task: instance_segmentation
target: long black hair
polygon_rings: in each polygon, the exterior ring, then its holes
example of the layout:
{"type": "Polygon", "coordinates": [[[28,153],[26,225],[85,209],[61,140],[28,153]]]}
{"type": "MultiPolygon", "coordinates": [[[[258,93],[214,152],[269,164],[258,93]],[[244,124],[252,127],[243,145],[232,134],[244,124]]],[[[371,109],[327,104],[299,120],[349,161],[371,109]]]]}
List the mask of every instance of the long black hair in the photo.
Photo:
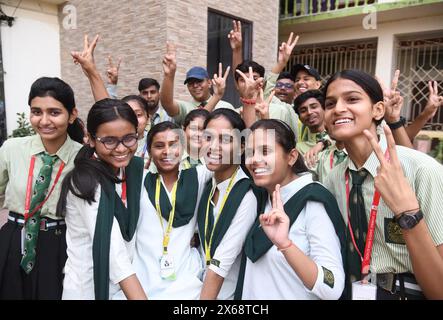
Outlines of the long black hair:
{"type": "MultiPolygon", "coordinates": [[[[57,208],[57,216],[64,216],[66,204],[66,198],[68,191],[80,198],[86,200],[89,204],[95,201],[95,194],[97,186],[107,180],[116,183],[122,182],[115,174],[111,167],[105,162],[94,158],[95,149],[86,144],[79,151],[74,161],[74,169],[66,175],[63,181],[60,198],[57,208]]],[[[97,131],[100,125],[120,119],[126,120],[133,125],[135,130],[137,130],[138,122],[136,115],[130,106],[126,103],[120,100],[112,99],[104,99],[96,102],[90,110],[87,119],[87,129],[91,139],[95,139],[97,131]]]]}
{"type": "MultiPolygon", "coordinates": [[[[284,121],[273,119],[264,119],[256,122],[250,127],[251,132],[255,131],[256,129],[275,130],[275,137],[276,141],[284,150],[288,155],[296,146],[296,142],[295,135],[291,128],[284,121]]],[[[306,167],[303,156],[298,152],[298,157],[296,161],[292,167],[293,172],[296,174],[307,173],[309,169],[306,167]]]]}
{"type": "MultiPolygon", "coordinates": [[[[354,82],[363,89],[370,99],[373,104],[384,101],[383,91],[378,81],[372,76],[364,71],[350,69],[337,72],[328,80],[324,87],[323,92],[324,96],[327,97],[327,90],[330,84],[334,81],[338,79],[346,79],[354,82]]],[[[374,120],[377,126],[381,123],[383,119],[374,120]]]]}
{"type": "MultiPolygon", "coordinates": [[[[71,115],[75,106],[75,102],[74,93],[71,87],[65,82],[59,78],[41,77],[34,82],[31,87],[28,98],[28,105],[31,106],[31,101],[36,97],[51,97],[61,103],[68,112],[71,115]]],[[[67,132],[70,138],[75,141],[83,144],[84,132],[77,117],[74,122],[68,125],[67,132]]]]}

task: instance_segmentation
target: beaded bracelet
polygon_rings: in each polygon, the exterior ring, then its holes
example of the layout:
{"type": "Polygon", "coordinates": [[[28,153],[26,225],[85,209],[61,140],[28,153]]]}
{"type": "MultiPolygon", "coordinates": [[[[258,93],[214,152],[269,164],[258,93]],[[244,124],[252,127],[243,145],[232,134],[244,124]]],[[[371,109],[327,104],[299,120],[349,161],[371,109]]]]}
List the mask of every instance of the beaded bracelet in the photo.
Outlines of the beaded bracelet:
{"type": "Polygon", "coordinates": [[[256,99],[252,99],[242,98],[241,96],[240,100],[243,104],[250,105],[255,105],[256,103],[256,99]]]}

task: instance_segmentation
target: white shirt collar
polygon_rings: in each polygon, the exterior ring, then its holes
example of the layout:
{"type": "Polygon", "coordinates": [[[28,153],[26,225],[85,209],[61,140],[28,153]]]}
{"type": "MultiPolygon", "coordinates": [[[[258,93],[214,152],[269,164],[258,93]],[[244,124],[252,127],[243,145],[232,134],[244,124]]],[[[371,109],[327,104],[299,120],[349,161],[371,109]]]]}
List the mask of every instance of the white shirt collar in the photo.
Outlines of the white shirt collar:
{"type": "MultiPolygon", "coordinates": [[[[217,184],[214,177],[212,177],[212,183],[213,187],[215,184],[217,188],[220,192],[226,192],[227,189],[229,185],[230,179],[230,178],[227,179],[217,184]]],[[[248,178],[248,177],[244,172],[240,166],[238,168],[237,174],[234,180],[234,185],[240,180],[244,178],[248,178]]]]}
{"type": "MultiPolygon", "coordinates": [[[[312,175],[313,174],[307,173],[300,176],[296,179],[292,181],[288,184],[280,188],[280,193],[283,204],[287,202],[293,195],[297,193],[297,192],[308,184],[313,182],[312,175]]],[[[272,206],[271,198],[272,200],[272,194],[268,194],[268,204],[272,206]]]]}

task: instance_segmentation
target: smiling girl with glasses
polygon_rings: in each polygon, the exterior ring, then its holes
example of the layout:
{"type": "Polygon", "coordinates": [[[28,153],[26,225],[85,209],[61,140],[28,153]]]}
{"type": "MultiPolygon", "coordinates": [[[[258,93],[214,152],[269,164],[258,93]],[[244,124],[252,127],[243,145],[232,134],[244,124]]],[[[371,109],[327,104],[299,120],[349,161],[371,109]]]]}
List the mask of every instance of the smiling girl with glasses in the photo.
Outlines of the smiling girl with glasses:
{"type": "Polygon", "coordinates": [[[137,146],[137,117],[129,105],[119,100],[104,99],[95,103],[88,114],[87,125],[90,145],[83,146],[76,158],[75,167],[67,176],[63,183],[62,195],[59,204],[59,211],[66,214],[67,231],[68,259],[66,263],[63,293],[63,299],[90,299],[105,300],[110,298],[121,288],[128,299],[147,299],[131,263],[135,242],[135,235],[138,222],[140,205],[140,196],[142,184],[143,160],[134,156],[137,146]]]}

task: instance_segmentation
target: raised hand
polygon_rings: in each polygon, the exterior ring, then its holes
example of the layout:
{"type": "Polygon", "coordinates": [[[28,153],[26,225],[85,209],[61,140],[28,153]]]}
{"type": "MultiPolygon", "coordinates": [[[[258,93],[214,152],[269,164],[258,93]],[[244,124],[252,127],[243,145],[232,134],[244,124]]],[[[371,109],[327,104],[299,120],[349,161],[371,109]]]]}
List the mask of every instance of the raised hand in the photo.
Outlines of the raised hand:
{"type": "Polygon", "coordinates": [[[278,59],[278,63],[283,65],[285,67],[290,58],[293,50],[297,43],[299,39],[299,36],[297,35],[294,40],[292,39],[294,34],[291,32],[288,38],[287,42],[282,42],[282,43],[279,48],[278,59]]]}
{"type": "Polygon", "coordinates": [[[167,41],[166,46],[166,53],[163,59],[163,69],[165,76],[168,76],[175,75],[176,69],[176,46],[172,43],[167,41]]]}
{"type": "Polygon", "coordinates": [[[108,82],[109,83],[117,86],[118,80],[119,69],[121,64],[122,58],[120,58],[118,59],[118,63],[115,65],[113,62],[111,55],[109,55],[108,58],[108,66],[106,74],[107,74],[108,82]]]}
{"type": "Polygon", "coordinates": [[[237,69],[235,71],[244,79],[245,83],[245,98],[252,99],[253,99],[257,98],[259,93],[259,89],[263,87],[263,78],[261,77],[254,80],[253,71],[252,72],[252,67],[249,67],[249,72],[247,77],[242,71],[241,71],[237,69]]]}
{"type": "Polygon", "coordinates": [[[280,186],[281,185],[277,184],[272,196],[272,208],[269,212],[259,215],[259,221],[264,231],[267,236],[272,242],[275,245],[279,248],[283,248],[288,246],[291,242],[288,235],[289,233],[289,224],[290,220],[287,214],[285,213],[283,203],[281,199],[280,190],[280,186]]]}
{"type": "Polygon", "coordinates": [[[229,41],[230,41],[230,45],[232,50],[238,50],[242,48],[242,31],[241,22],[239,21],[233,20],[233,28],[228,35],[229,41]]]}
{"type": "Polygon", "coordinates": [[[397,155],[395,142],[391,131],[388,126],[384,125],[384,130],[387,142],[387,146],[390,160],[386,159],[377,139],[367,130],[363,131],[369,141],[381,165],[377,169],[377,175],[374,179],[375,188],[379,191],[382,198],[386,204],[396,216],[403,212],[418,209],[419,205],[415,194],[404,174],[402,167],[397,155]]]}
{"type": "Polygon", "coordinates": [[[80,64],[84,73],[88,76],[92,73],[97,71],[95,64],[94,57],[94,51],[96,47],[99,37],[97,34],[91,43],[89,43],[88,35],[86,33],[84,36],[84,47],[82,52],[76,51],[71,52],[71,56],[72,56],[75,64],[80,64]]]}
{"type": "Polygon", "coordinates": [[[428,120],[432,119],[435,115],[438,109],[438,108],[443,106],[443,96],[439,96],[438,93],[438,85],[436,81],[429,81],[428,85],[429,87],[429,94],[428,101],[423,112],[426,112],[429,116],[428,120]]]}
{"type": "Polygon", "coordinates": [[[214,95],[216,95],[221,99],[223,96],[225,91],[226,85],[226,80],[228,76],[230,70],[230,66],[228,66],[223,76],[222,69],[222,63],[219,63],[219,68],[218,73],[214,74],[214,78],[211,80],[213,85],[214,95]]]}
{"type": "Polygon", "coordinates": [[[401,110],[403,106],[403,98],[397,90],[398,82],[400,74],[400,70],[396,70],[390,88],[387,88],[381,80],[381,79],[377,78],[378,81],[383,90],[385,109],[385,113],[384,117],[387,123],[394,123],[400,120],[401,110]]]}
{"type": "Polygon", "coordinates": [[[269,106],[274,96],[275,92],[274,89],[271,93],[267,99],[265,101],[264,96],[263,90],[264,89],[260,88],[259,93],[259,97],[257,98],[255,106],[256,114],[258,114],[260,119],[269,119],[269,106]]]}

